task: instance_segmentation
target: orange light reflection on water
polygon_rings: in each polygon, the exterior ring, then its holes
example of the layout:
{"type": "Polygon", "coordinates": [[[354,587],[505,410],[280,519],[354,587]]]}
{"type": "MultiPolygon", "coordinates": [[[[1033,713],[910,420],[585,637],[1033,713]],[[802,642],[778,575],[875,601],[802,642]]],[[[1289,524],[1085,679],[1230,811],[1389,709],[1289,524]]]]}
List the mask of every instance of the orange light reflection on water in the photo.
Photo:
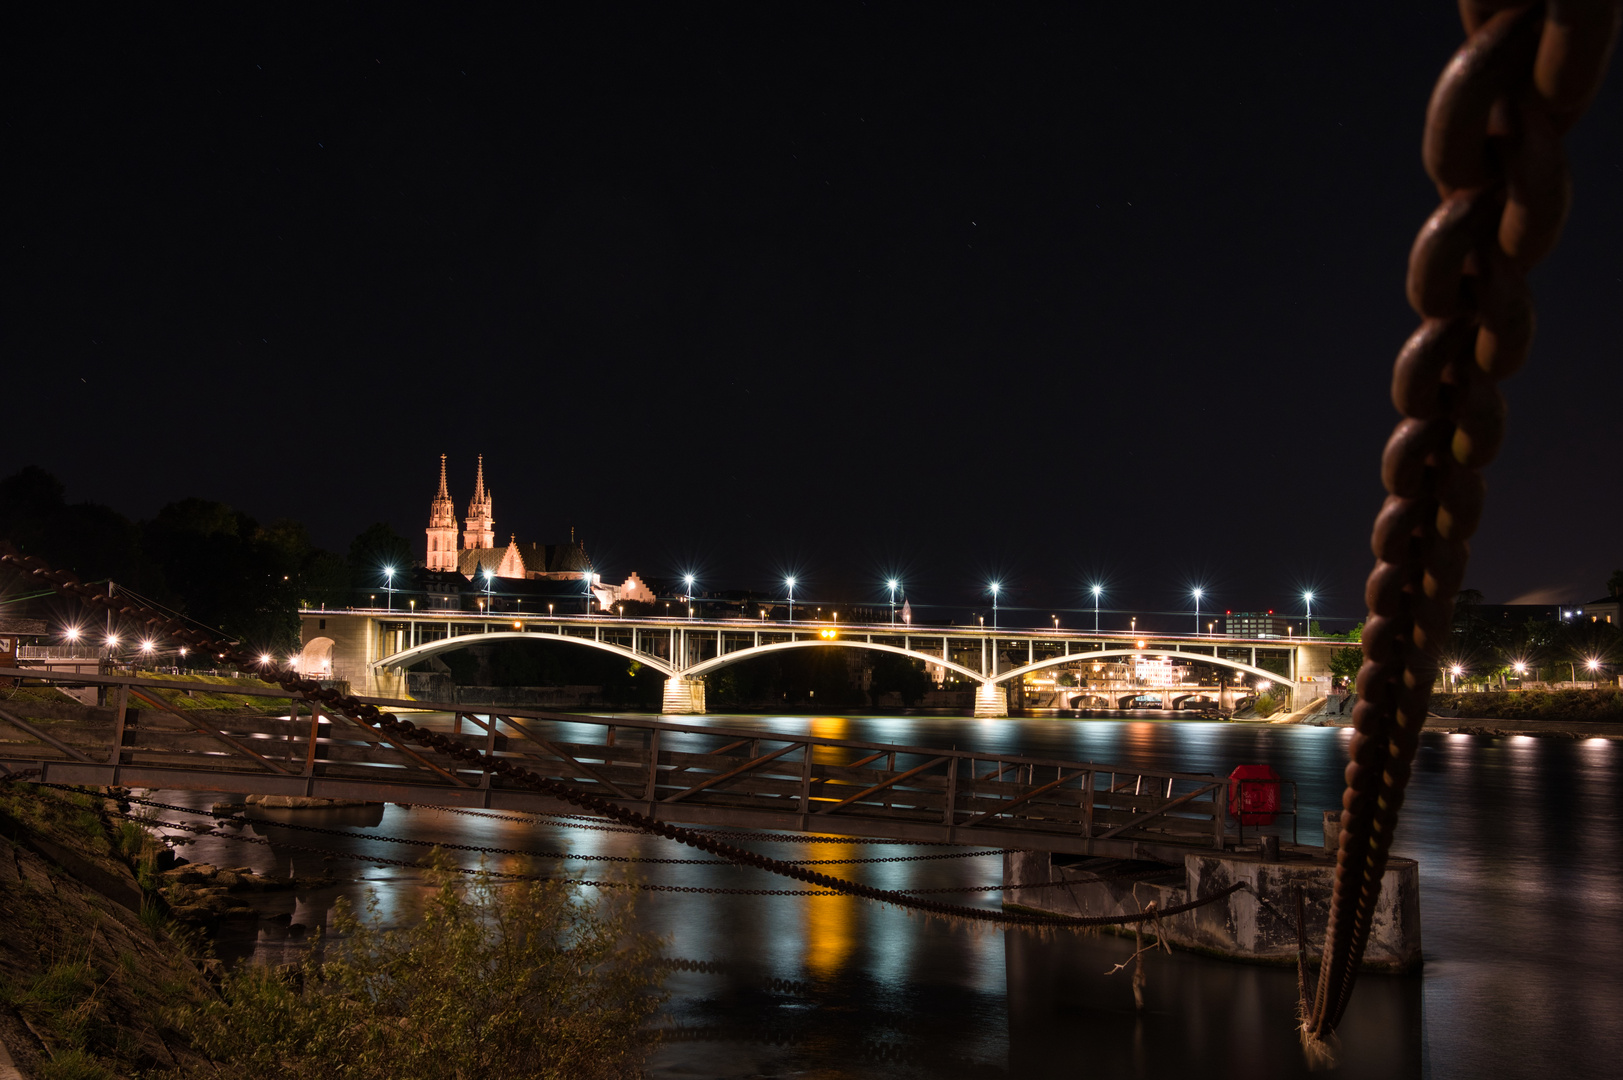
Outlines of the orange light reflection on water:
{"type": "MultiPolygon", "coordinates": [[[[845,895],[802,898],[805,928],[804,943],[805,950],[804,965],[807,972],[816,978],[832,978],[841,972],[856,945],[857,898],[845,895]]],[[[815,844],[816,858],[854,857],[856,844],[815,844]]]]}

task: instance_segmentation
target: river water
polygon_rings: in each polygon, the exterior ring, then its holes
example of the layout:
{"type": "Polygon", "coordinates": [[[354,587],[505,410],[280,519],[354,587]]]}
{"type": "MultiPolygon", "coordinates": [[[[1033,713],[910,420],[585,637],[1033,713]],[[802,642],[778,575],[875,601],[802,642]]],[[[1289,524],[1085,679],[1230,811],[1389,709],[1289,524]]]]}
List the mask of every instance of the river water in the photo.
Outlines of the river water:
{"type": "MultiPolygon", "coordinates": [[[[980,929],[920,917],[853,898],[642,893],[638,922],[668,939],[671,956],[718,963],[721,973],[673,972],[662,1024],[675,1029],[649,1062],[653,1077],[918,1077],[1307,1075],[1294,1031],[1295,972],[1176,954],[1149,957],[1144,1009],[1135,1008],[1129,973],[1104,974],[1132,954],[1132,939],[980,929]]],[[[1419,861],[1425,966],[1421,976],[1363,976],[1344,1024],[1341,1077],[1614,1077],[1623,1062],[1623,741],[1424,734],[1395,850],[1419,861]]],[[[1266,763],[1300,784],[1304,843],[1318,838],[1318,809],[1338,806],[1347,730],[1154,720],[1014,719],[983,721],[944,717],[711,717],[725,726],[875,742],[963,748],[1225,775],[1239,764],[1266,763]]],[[[389,836],[600,854],[695,857],[697,853],[663,839],[577,829],[548,821],[493,820],[391,806],[312,811],[256,811],[253,831],[274,841],[408,859],[422,852],[375,838],[389,836]],[[359,838],[329,838],[277,828],[277,819],[353,829],[359,838]]],[[[341,883],[305,894],[264,894],[260,908],[310,926],[325,925],[336,897],[376,893],[383,920],[396,925],[414,919],[426,892],[417,872],[271,847],[204,839],[187,852],[190,859],[280,874],[331,871],[341,883]]],[[[893,889],[996,884],[1002,862],[990,857],[832,868],[838,875],[893,889]]],[[[282,920],[225,932],[218,948],[227,959],[293,960],[304,946],[282,920]]],[[[645,866],[645,880],[664,884],[772,889],[799,884],[737,867],[645,866]]],[[[873,857],[941,850],[846,842],[749,845],[782,858],[873,857]]],[[[506,856],[490,859],[493,869],[547,870],[557,865],[506,856]]],[[[166,791],[161,800],[207,808],[214,796],[166,791]]],[[[570,876],[602,876],[601,864],[569,863],[570,876]]],[[[962,902],[995,907],[998,893],[968,893],[962,902]]]]}

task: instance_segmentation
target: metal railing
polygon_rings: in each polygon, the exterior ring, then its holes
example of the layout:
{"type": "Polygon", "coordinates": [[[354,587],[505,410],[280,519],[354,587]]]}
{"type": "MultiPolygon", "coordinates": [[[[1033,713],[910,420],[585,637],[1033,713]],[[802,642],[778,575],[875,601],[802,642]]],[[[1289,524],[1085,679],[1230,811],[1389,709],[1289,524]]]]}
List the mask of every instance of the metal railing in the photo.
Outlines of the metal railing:
{"type": "MultiPolygon", "coordinates": [[[[444,735],[446,750],[473,748],[593,792],[663,821],[764,828],[1173,861],[1190,851],[1224,849],[1229,782],[1219,777],[1000,753],[887,744],[659,720],[362,699],[398,711],[430,709],[449,715],[423,724],[444,735]]],[[[198,682],[118,676],[63,676],[43,681],[106,687],[108,708],[78,711],[58,706],[58,719],[33,720],[15,703],[0,703],[0,764],[9,769],[39,767],[51,782],[295,795],[529,810],[559,809],[548,796],[508,785],[499,775],[450,754],[418,749],[288,692],[268,687],[206,685],[208,691],[289,701],[287,715],[206,713],[167,699],[166,692],[200,689],[198,682]]],[[[40,672],[0,670],[0,674],[37,678],[40,672]]]]}

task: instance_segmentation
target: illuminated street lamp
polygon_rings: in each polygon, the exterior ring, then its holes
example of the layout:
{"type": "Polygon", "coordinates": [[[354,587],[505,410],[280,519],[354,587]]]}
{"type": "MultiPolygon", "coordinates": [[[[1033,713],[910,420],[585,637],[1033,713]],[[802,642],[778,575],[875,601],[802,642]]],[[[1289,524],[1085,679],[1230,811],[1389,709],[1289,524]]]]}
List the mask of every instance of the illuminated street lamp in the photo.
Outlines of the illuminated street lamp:
{"type": "Polygon", "coordinates": [[[988,585],[992,596],[993,616],[993,622],[994,630],[998,625],[998,600],[1000,589],[1000,584],[994,581],[988,585]]]}
{"type": "Polygon", "coordinates": [[[899,580],[892,578],[887,581],[887,585],[890,592],[891,624],[894,625],[896,617],[896,592],[899,586],[899,580]]]}
{"type": "Polygon", "coordinates": [[[694,609],[692,602],[693,598],[693,590],[695,582],[695,577],[692,573],[684,575],[683,579],[687,592],[683,600],[688,603],[690,621],[693,617],[694,609]]]}
{"type": "Polygon", "coordinates": [[[1311,636],[1311,604],[1314,598],[1312,591],[1304,591],[1303,598],[1306,608],[1306,626],[1305,630],[1306,636],[1311,636]]]}
{"type": "Polygon", "coordinates": [[[1203,588],[1197,587],[1192,590],[1192,594],[1195,604],[1195,629],[1197,635],[1200,615],[1200,602],[1203,596],[1203,588]]]}
{"type": "Polygon", "coordinates": [[[1056,633],[1059,628],[1059,619],[1057,615],[1051,615],[1051,619],[1053,622],[1056,633]]]}
{"type": "Polygon", "coordinates": [[[78,642],[80,635],[80,631],[78,627],[74,626],[69,626],[64,632],[65,638],[70,642],[78,642]]]}
{"type": "Polygon", "coordinates": [[[792,623],[793,619],[794,589],[796,584],[796,579],[792,576],[785,578],[788,594],[788,621],[792,623]]]}
{"type": "Polygon", "coordinates": [[[485,567],[483,571],[487,596],[486,597],[486,609],[493,612],[492,587],[493,581],[495,574],[491,568],[485,567]]]}
{"type": "Polygon", "coordinates": [[[386,586],[388,609],[392,611],[392,596],[393,592],[392,581],[395,572],[394,568],[392,566],[383,568],[386,579],[386,586]]]}
{"type": "Polygon", "coordinates": [[[1102,592],[1102,586],[1096,584],[1091,587],[1091,592],[1094,600],[1095,612],[1095,632],[1099,633],[1099,609],[1100,599],[1102,592]]]}
{"type": "Polygon", "coordinates": [[[1456,664],[1449,667],[1449,673],[1451,677],[1450,688],[1457,688],[1458,681],[1462,674],[1464,669],[1461,665],[1456,664]]]}

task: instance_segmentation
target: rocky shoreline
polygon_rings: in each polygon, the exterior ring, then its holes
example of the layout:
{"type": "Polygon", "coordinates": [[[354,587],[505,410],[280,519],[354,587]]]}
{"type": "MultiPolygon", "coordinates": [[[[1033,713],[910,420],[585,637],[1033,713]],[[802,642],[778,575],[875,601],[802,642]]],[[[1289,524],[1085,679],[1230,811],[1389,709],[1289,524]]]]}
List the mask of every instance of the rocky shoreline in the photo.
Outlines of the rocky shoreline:
{"type": "MultiPolygon", "coordinates": [[[[322,888],[334,884],[334,879],[327,875],[281,879],[262,876],[245,866],[219,867],[203,863],[182,863],[159,874],[158,890],[170,908],[169,915],[176,920],[206,930],[216,930],[221,922],[234,919],[255,920],[263,917],[256,908],[244,902],[247,895],[280,891],[322,888]]],[[[291,915],[269,916],[269,921],[284,921],[289,936],[298,938],[311,928],[291,921],[291,915]]]]}

